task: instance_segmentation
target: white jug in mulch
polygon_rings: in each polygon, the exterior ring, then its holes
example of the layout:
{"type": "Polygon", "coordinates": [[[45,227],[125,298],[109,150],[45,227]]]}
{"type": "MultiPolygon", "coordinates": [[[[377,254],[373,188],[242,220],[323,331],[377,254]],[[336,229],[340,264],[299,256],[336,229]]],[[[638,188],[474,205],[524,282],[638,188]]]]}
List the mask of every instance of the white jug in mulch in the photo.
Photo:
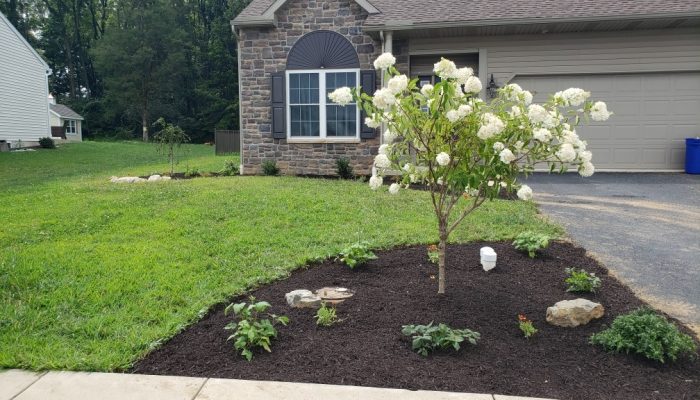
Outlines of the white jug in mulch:
{"type": "Polygon", "coordinates": [[[482,266],[485,271],[488,271],[496,267],[497,253],[490,247],[482,247],[480,250],[480,254],[481,262],[482,266]]]}

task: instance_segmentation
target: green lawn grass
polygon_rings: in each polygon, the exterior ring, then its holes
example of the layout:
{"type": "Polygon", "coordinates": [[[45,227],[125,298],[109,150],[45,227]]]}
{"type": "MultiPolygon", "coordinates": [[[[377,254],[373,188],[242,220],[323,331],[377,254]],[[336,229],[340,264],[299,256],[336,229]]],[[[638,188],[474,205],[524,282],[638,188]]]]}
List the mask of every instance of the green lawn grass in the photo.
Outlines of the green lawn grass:
{"type": "MultiPolygon", "coordinates": [[[[377,248],[436,241],[436,227],[426,192],[406,191],[395,197],[385,191],[373,192],[364,183],[283,177],[227,177],[140,184],[114,184],[107,181],[110,176],[167,171],[167,164],[152,145],[136,143],[88,143],[65,145],[58,149],[0,155],[0,367],[110,371],[123,370],[160,343],[200,317],[209,307],[259,284],[283,277],[292,269],[313,259],[335,254],[358,237],[377,248]]],[[[509,201],[488,202],[456,231],[452,241],[509,239],[525,229],[559,235],[561,229],[543,221],[532,203],[509,201]]],[[[220,170],[228,157],[215,157],[211,146],[189,145],[187,165],[206,171],[220,170]]],[[[264,299],[278,303],[284,299],[264,299]]]]}

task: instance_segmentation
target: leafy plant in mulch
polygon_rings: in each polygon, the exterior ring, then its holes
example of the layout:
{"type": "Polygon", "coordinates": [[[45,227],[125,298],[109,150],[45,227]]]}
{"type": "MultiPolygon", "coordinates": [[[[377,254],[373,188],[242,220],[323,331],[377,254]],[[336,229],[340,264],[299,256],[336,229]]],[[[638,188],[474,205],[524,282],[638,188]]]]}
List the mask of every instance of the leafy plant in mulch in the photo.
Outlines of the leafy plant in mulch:
{"type": "Polygon", "coordinates": [[[589,273],[582,269],[566,268],[565,271],[568,276],[565,280],[567,287],[567,292],[588,292],[593,293],[601,286],[601,280],[593,273],[589,273]]]}
{"type": "Polygon", "coordinates": [[[321,307],[317,311],[315,317],[317,325],[325,327],[328,327],[338,322],[338,318],[336,308],[332,306],[328,306],[326,302],[322,302],[321,307]]]}
{"type": "Polygon", "coordinates": [[[274,176],[278,175],[280,171],[277,165],[275,160],[265,160],[262,164],[262,166],[263,174],[269,176],[274,176]]]}
{"type": "Polygon", "coordinates": [[[530,258],[535,258],[537,252],[549,246],[549,238],[548,236],[530,231],[526,231],[519,234],[512,243],[517,250],[527,253],[530,258]]]}
{"type": "Polygon", "coordinates": [[[232,176],[237,175],[240,173],[239,164],[234,160],[226,160],[224,164],[224,167],[219,171],[219,175],[226,176],[232,176]]]}
{"type": "Polygon", "coordinates": [[[532,321],[527,318],[524,314],[518,314],[518,322],[519,328],[523,334],[525,338],[529,338],[536,334],[539,331],[535,327],[532,321]]]}
{"type": "Polygon", "coordinates": [[[434,244],[428,246],[427,250],[428,256],[430,262],[437,265],[439,262],[439,253],[438,246],[434,244]]]}
{"type": "Polygon", "coordinates": [[[344,158],[336,159],[336,171],[339,177],[343,179],[352,179],[354,176],[354,172],[352,167],[350,164],[349,160],[344,158]]]}
{"type": "Polygon", "coordinates": [[[229,305],[224,311],[227,315],[231,310],[239,321],[230,323],[223,329],[235,331],[227,340],[234,340],[234,347],[249,361],[253,359],[253,354],[252,350],[257,347],[262,348],[268,352],[271,352],[271,340],[277,337],[276,324],[288,325],[289,320],[287,316],[279,316],[265,312],[272,306],[267,302],[264,301],[256,302],[254,297],[249,298],[250,304],[243,302],[229,305]]]}
{"type": "Polygon", "coordinates": [[[50,137],[44,137],[39,139],[39,144],[41,148],[50,149],[55,149],[55,144],[54,140],[50,137]]]}
{"type": "Polygon", "coordinates": [[[185,172],[183,177],[190,178],[203,176],[203,174],[198,168],[194,167],[190,168],[188,167],[185,172]]]}
{"type": "Polygon", "coordinates": [[[447,349],[452,348],[456,351],[460,350],[462,342],[466,341],[474,346],[480,338],[480,333],[466,329],[454,329],[443,323],[434,326],[432,322],[427,325],[406,325],[402,327],[402,333],[407,336],[411,336],[412,340],[412,349],[422,356],[426,356],[431,352],[438,349],[447,349]]]}
{"type": "Polygon", "coordinates": [[[352,269],[358,266],[362,265],[371,260],[377,259],[377,256],[370,250],[369,245],[365,242],[358,242],[349,246],[343,250],[338,258],[340,261],[344,263],[352,269]]]}
{"type": "Polygon", "coordinates": [[[681,356],[685,354],[692,358],[697,356],[697,347],[691,337],[679,331],[677,327],[662,316],[647,308],[640,308],[628,314],[619,316],[613,321],[610,328],[591,336],[591,343],[602,346],[606,351],[629,354],[630,353],[641,355],[649,359],[664,363],[668,360],[675,361],[681,356]]]}

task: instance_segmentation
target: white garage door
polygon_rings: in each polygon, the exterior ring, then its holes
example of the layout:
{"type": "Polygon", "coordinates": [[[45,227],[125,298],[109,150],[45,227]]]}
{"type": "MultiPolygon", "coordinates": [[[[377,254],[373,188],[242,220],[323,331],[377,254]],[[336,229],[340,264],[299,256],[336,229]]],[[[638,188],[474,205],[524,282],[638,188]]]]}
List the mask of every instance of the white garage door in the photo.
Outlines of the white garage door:
{"type": "Polygon", "coordinates": [[[582,124],[578,130],[581,137],[587,141],[594,156],[593,162],[599,170],[682,170],[684,166],[685,138],[700,135],[700,72],[682,73],[657,73],[605,75],[524,76],[513,78],[513,82],[534,93],[536,102],[545,102],[549,94],[571,87],[579,87],[592,92],[592,98],[606,101],[608,108],[615,113],[608,121],[601,123],[582,124]]]}

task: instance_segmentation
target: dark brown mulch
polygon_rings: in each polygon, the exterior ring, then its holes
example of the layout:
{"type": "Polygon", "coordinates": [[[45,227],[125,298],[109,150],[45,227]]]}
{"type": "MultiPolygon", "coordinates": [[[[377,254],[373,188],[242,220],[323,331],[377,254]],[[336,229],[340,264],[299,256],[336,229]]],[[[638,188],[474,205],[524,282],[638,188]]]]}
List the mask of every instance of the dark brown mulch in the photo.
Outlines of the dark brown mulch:
{"type": "Polygon", "coordinates": [[[479,267],[478,252],[483,243],[449,246],[448,253],[447,295],[436,296],[435,267],[428,262],[424,245],[378,252],[380,258],[354,271],[332,260],[293,273],[289,278],[251,292],[259,299],[271,301],[275,313],[289,315],[291,324],[282,328],[271,353],[257,353],[251,363],[236,354],[223,328],[232,319],[223,315],[222,305],[136,364],[132,371],[136,373],[199,376],[452,391],[493,393],[566,399],[700,399],[700,361],[683,360],[671,365],[662,365],[633,356],[606,353],[588,343],[590,335],[601,330],[617,316],[645,304],[594,260],[585,256],[584,250],[567,243],[554,243],[541,258],[532,260],[517,252],[507,243],[488,243],[498,252],[498,266],[487,274],[479,267]],[[446,323],[453,327],[474,329],[482,334],[477,346],[467,346],[460,352],[439,352],[425,358],[411,351],[410,342],[399,333],[403,324],[426,324],[432,321],[446,323]],[[284,294],[297,288],[314,289],[331,285],[356,289],[356,296],[337,307],[342,322],[329,328],[318,328],[313,319],[314,311],[290,309],[285,305],[284,294]],[[603,303],[607,316],[584,327],[562,329],[545,323],[545,309],[557,301],[582,297],[603,303]],[[577,295],[564,292],[564,267],[582,267],[601,276],[603,284],[598,295],[577,295]],[[524,313],[534,321],[539,333],[530,340],[523,338],[517,326],[517,313],[524,313]]]}

